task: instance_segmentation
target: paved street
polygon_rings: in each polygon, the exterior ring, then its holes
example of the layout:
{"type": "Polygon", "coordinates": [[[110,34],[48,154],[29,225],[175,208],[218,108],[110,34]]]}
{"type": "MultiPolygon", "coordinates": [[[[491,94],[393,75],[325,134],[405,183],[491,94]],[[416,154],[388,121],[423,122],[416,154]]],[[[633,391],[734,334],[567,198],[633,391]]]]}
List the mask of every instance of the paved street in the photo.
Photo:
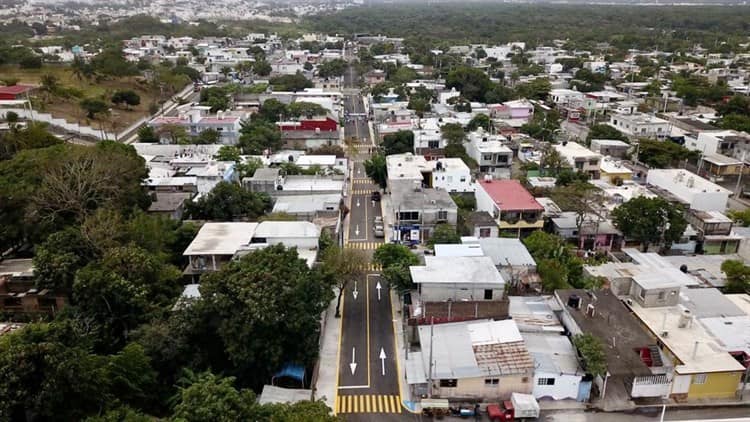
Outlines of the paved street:
{"type": "MultiPolygon", "coordinates": [[[[387,288],[374,265],[368,264],[365,277],[349,285],[344,293],[339,354],[338,394],[335,401],[335,411],[350,420],[378,421],[387,420],[387,416],[398,416],[402,411],[398,377],[392,307],[387,288]]],[[[371,194],[379,188],[366,175],[363,163],[370,155],[371,141],[364,104],[360,96],[352,94],[344,96],[344,104],[347,117],[345,128],[345,137],[354,142],[353,154],[349,157],[352,161],[351,181],[348,194],[350,201],[349,225],[345,238],[345,247],[366,251],[368,257],[383,242],[384,238],[376,238],[373,228],[374,218],[382,216],[381,202],[372,200],[371,194]]],[[[345,86],[352,88],[358,77],[352,68],[345,76],[345,86]]]]}

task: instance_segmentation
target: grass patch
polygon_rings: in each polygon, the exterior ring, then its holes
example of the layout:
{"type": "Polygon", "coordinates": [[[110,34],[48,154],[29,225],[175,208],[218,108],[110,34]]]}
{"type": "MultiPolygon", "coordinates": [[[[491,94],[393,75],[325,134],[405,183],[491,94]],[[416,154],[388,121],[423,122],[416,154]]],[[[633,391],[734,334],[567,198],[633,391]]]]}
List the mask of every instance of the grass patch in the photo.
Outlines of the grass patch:
{"type": "Polygon", "coordinates": [[[148,110],[150,104],[158,101],[158,92],[153,92],[141,77],[134,76],[119,78],[108,77],[99,82],[84,79],[80,80],[75,77],[67,65],[46,65],[39,69],[24,69],[11,65],[0,66],[0,75],[4,78],[17,78],[21,84],[39,85],[42,75],[51,74],[57,78],[62,91],[76,91],[82,94],[82,98],[55,96],[51,96],[48,101],[44,101],[43,94],[36,94],[35,109],[40,112],[50,113],[57,118],[63,118],[68,121],[90,126],[98,129],[103,127],[107,131],[117,132],[121,131],[137,120],[149,115],[148,110]],[[111,105],[112,113],[110,118],[87,119],[79,104],[80,100],[86,97],[100,98],[111,105]],[[140,105],[127,109],[115,107],[109,100],[114,91],[129,89],[135,91],[141,98],[140,105]]]}

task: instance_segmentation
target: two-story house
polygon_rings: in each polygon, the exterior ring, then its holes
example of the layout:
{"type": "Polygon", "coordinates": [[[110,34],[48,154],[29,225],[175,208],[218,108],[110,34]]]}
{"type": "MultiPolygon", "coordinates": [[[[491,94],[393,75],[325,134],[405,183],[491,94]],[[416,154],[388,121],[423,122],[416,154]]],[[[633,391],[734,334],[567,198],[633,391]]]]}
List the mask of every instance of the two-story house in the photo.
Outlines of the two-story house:
{"type": "Polygon", "coordinates": [[[575,142],[569,142],[565,141],[560,144],[552,145],[575,171],[584,173],[593,179],[599,179],[601,171],[600,167],[602,156],[575,142]]]}
{"type": "Polygon", "coordinates": [[[469,156],[478,162],[480,172],[490,174],[499,174],[501,169],[506,169],[512,165],[513,150],[505,145],[507,139],[501,135],[491,134],[480,128],[475,131],[468,134],[468,142],[466,145],[466,150],[469,156]]]}
{"type": "Polygon", "coordinates": [[[478,181],[476,185],[475,196],[477,204],[477,210],[488,212],[495,220],[498,225],[501,237],[523,237],[544,227],[543,213],[544,209],[535,199],[521,184],[518,180],[493,180],[485,177],[485,180],[478,181]]]}

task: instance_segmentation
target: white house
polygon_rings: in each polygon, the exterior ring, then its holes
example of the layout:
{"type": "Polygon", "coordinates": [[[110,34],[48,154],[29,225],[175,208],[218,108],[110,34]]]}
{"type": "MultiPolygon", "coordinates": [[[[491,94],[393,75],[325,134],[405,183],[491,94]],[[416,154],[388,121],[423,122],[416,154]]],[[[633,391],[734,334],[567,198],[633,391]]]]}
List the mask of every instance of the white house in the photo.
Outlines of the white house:
{"type": "Polygon", "coordinates": [[[730,191],[695,174],[683,169],[650,169],[647,175],[647,183],[652,186],[658,188],[657,194],[674,197],[692,209],[700,211],[715,211],[724,212],[726,209],[730,191]]]}
{"type": "Polygon", "coordinates": [[[625,114],[621,113],[612,113],[608,124],[623,133],[631,137],[638,138],[654,138],[661,139],[670,135],[670,123],[666,120],[644,113],[625,114]]]}
{"type": "Polygon", "coordinates": [[[475,160],[479,165],[480,172],[493,174],[500,173],[500,169],[511,167],[513,154],[512,150],[504,144],[507,140],[501,135],[495,135],[485,132],[481,127],[468,135],[469,142],[466,146],[466,150],[469,156],[475,160]]]}
{"type": "Polygon", "coordinates": [[[689,149],[699,151],[704,154],[720,154],[736,158],[741,160],[745,159],[750,160],[750,135],[732,130],[721,130],[719,131],[703,131],[698,134],[697,138],[690,137],[686,137],[685,147],[689,149]]]}
{"type": "Polygon", "coordinates": [[[575,90],[565,89],[553,89],[549,91],[548,97],[549,101],[557,106],[561,106],[564,107],[580,101],[584,99],[584,93],[575,90]]]}
{"type": "Polygon", "coordinates": [[[425,265],[415,266],[409,266],[412,279],[418,288],[422,302],[451,300],[455,301],[470,300],[501,300],[504,294],[505,281],[490,258],[485,256],[453,257],[445,257],[425,256],[425,265]]]}
{"type": "Polygon", "coordinates": [[[431,180],[432,184],[431,187],[445,190],[449,192],[473,192],[474,188],[469,167],[459,158],[442,158],[438,160],[429,161],[428,164],[432,166],[431,180]]]}
{"type": "Polygon", "coordinates": [[[565,141],[560,144],[555,144],[554,147],[559,153],[574,169],[574,170],[588,174],[590,178],[598,179],[600,175],[600,165],[602,156],[575,142],[569,142],[565,141]]]}

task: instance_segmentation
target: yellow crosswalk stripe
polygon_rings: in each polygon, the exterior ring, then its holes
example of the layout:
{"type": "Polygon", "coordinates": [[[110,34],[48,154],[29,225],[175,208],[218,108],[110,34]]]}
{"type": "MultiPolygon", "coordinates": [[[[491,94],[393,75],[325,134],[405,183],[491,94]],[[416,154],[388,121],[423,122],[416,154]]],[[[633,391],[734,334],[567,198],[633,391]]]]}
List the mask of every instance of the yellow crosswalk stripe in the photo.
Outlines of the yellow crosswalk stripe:
{"type": "Polygon", "coordinates": [[[361,242],[351,241],[346,244],[346,248],[364,250],[374,250],[378,248],[383,242],[361,242]]]}
{"type": "Polygon", "coordinates": [[[337,413],[401,413],[400,401],[398,395],[368,395],[341,395],[337,397],[337,413]]]}
{"type": "Polygon", "coordinates": [[[369,184],[373,183],[371,179],[367,178],[361,179],[354,178],[356,179],[352,179],[352,183],[355,184],[369,184]]]}
{"type": "Polygon", "coordinates": [[[351,191],[352,196],[353,195],[369,195],[373,192],[372,191],[371,189],[355,189],[351,191]]]}

